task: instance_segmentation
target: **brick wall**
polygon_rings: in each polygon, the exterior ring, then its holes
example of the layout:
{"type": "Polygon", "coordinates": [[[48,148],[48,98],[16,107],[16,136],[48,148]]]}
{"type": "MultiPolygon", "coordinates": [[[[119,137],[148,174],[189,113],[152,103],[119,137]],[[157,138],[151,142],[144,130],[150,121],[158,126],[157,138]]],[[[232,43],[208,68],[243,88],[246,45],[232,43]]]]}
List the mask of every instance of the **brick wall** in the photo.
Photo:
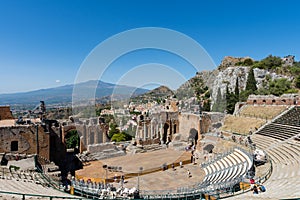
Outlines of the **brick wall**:
{"type": "MultiPolygon", "coordinates": [[[[6,152],[7,153],[32,154],[36,154],[37,150],[36,145],[37,145],[36,136],[37,130],[35,126],[14,126],[12,127],[0,127],[0,152],[2,153],[6,152]]],[[[39,155],[49,160],[50,158],[50,138],[48,133],[45,133],[43,127],[39,126],[38,129],[38,144],[39,148],[38,150],[39,155]]]]}
{"type": "Polygon", "coordinates": [[[13,119],[12,112],[11,114],[10,107],[8,106],[0,106],[0,120],[11,119],[13,119]]]}

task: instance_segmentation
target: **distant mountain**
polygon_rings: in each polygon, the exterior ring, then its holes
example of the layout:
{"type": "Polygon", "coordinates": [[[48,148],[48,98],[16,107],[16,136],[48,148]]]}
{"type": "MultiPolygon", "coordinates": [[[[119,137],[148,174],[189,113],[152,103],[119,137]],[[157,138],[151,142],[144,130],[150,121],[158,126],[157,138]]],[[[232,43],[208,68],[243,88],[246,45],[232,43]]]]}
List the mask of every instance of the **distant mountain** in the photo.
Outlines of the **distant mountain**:
{"type": "Polygon", "coordinates": [[[150,100],[161,101],[168,97],[174,96],[174,92],[172,90],[165,86],[159,86],[159,87],[145,93],[137,96],[133,98],[130,99],[133,101],[137,101],[148,102],[150,100]]]}
{"type": "Polygon", "coordinates": [[[159,87],[152,90],[144,94],[145,95],[147,95],[155,97],[163,97],[170,96],[174,95],[174,92],[172,90],[165,86],[159,86],[159,87]]]}
{"type": "MultiPolygon", "coordinates": [[[[32,104],[37,105],[42,99],[47,104],[66,104],[72,102],[72,96],[74,84],[67,85],[48,89],[43,89],[27,92],[7,94],[0,94],[0,105],[17,105],[32,104]]],[[[110,99],[109,97],[113,94],[114,98],[122,99],[128,97],[129,93],[131,94],[133,90],[133,96],[140,95],[149,91],[146,89],[140,88],[136,88],[123,85],[117,85],[100,81],[93,80],[85,82],[76,84],[76,88],[80,88],[80,95],[83,96],[87,91],[91,91],[97,85],[95,98],[101,102],[101,99],[110,99]]]]}

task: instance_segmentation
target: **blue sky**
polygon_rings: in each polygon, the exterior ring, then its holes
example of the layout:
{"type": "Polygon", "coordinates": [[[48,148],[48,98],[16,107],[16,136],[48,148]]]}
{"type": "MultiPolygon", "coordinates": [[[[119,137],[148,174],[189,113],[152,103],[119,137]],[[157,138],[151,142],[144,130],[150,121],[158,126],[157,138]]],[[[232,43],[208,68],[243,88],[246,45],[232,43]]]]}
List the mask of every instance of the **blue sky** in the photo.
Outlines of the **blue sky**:
{"type": "MultiPolygon", "coordinates": [[[[99,43],[112,36],[126,30],[143,27],[161,27],[178,31],[196,40],[209,54],[218,66],[223,57],[229,55],[238,57],[243,56],[249,56],[255,59],[261,59],[270,54],[279,56],[294,55],[299,59],[300,51],[300,1],[273,1],[269,0],[263,1],[256,0],[246,1],[180,1],[170,0],[163,1],[153,0],[149,1],[133,0],[108,1],[100,0],[96,1],[56,0],[0,0],[0,93],[8,93],[32,90],[59,86],[73,83],[80,65],[86,57],[99,43]]],[[[102,78],[103,81],[116,82],[123,73],[138,65],[149,63],[159,63],[175,67],[188,79],[196,74],[186,61],[166,52],[150,50],[129,53],[117,60],[102,78]]]]}

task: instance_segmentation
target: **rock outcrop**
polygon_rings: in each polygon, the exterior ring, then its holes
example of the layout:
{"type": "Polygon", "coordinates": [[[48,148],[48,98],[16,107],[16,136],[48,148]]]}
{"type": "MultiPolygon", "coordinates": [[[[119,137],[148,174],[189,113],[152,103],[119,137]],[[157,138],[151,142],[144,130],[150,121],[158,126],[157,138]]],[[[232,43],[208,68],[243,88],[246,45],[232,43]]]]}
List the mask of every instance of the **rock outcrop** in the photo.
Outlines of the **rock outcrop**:
{"type": "Polygon", "coordinates": [[[229,68],[227,67],[232,67],[238,65],[236,64],[241,63],[243,62],[247,59],[249,59],[253,60],[252,58],[248,57],[238,57],[226,56],[222,61],[219,67],[219,70],[223,70],[229,68]]]}
{"type": "Polygon", "coordinates": [[[220,71],[215,80],[212,87],[211,86],[212,94],[211,92],[212,102],[216,101],[218,90],[220,88],[221,93],[223,96],[226,92],[226,87],[228,86],[229,91],[233,92],[235,88],[237,77],[238,79],[239,85],[239,89],[240,91],[245,89],[248,76],[249,68],[249,67],[242,66],[239,66],[235,67],[229,67],[224,70],[220,71]]]}

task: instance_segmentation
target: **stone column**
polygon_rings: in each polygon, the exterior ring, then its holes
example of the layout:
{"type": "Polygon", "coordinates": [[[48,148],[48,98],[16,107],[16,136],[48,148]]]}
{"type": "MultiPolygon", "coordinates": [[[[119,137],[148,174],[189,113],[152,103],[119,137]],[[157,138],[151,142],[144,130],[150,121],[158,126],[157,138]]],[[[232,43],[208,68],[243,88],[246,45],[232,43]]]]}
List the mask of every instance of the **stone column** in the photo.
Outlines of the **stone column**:
{"type": "Polygon", "coordinates": [[[150,130],[150,139],[153,139],[154,137],[154,129],[155,128],[154,124],[155,126],[154,121],[151,121],[150,130]]]}
{"type": "Polygon", "coordinates": [[[135,137],[137,139],[139,139],[140,138],[139,133],[139,124],[137,124],[136,132],[135,137]]]}
{"type": "Polygon", "coordinates": [[[161,121],[160,123],[160,139],[162,145],[163,143],[163,126],[161,121]]]}
{"type": "Polygon", "coordinates": [[[147,135],[147,126],[146,121],[142,122],[144,123],[144,129],[143,140],[146,141],[147,135]]]}
{"type": "Polygon", "coordinates": [[[98,144],[98,138],[100,133],[99,132],[98,126],[95,131],[94,140],[94,144],[98,144]]]}
{"type": "Polygon", "coordinates": [[[155,132],[155,137],[158,138],[159,138],[158,131],[159,133],[159,124],[157,122],[155,132]]]}

